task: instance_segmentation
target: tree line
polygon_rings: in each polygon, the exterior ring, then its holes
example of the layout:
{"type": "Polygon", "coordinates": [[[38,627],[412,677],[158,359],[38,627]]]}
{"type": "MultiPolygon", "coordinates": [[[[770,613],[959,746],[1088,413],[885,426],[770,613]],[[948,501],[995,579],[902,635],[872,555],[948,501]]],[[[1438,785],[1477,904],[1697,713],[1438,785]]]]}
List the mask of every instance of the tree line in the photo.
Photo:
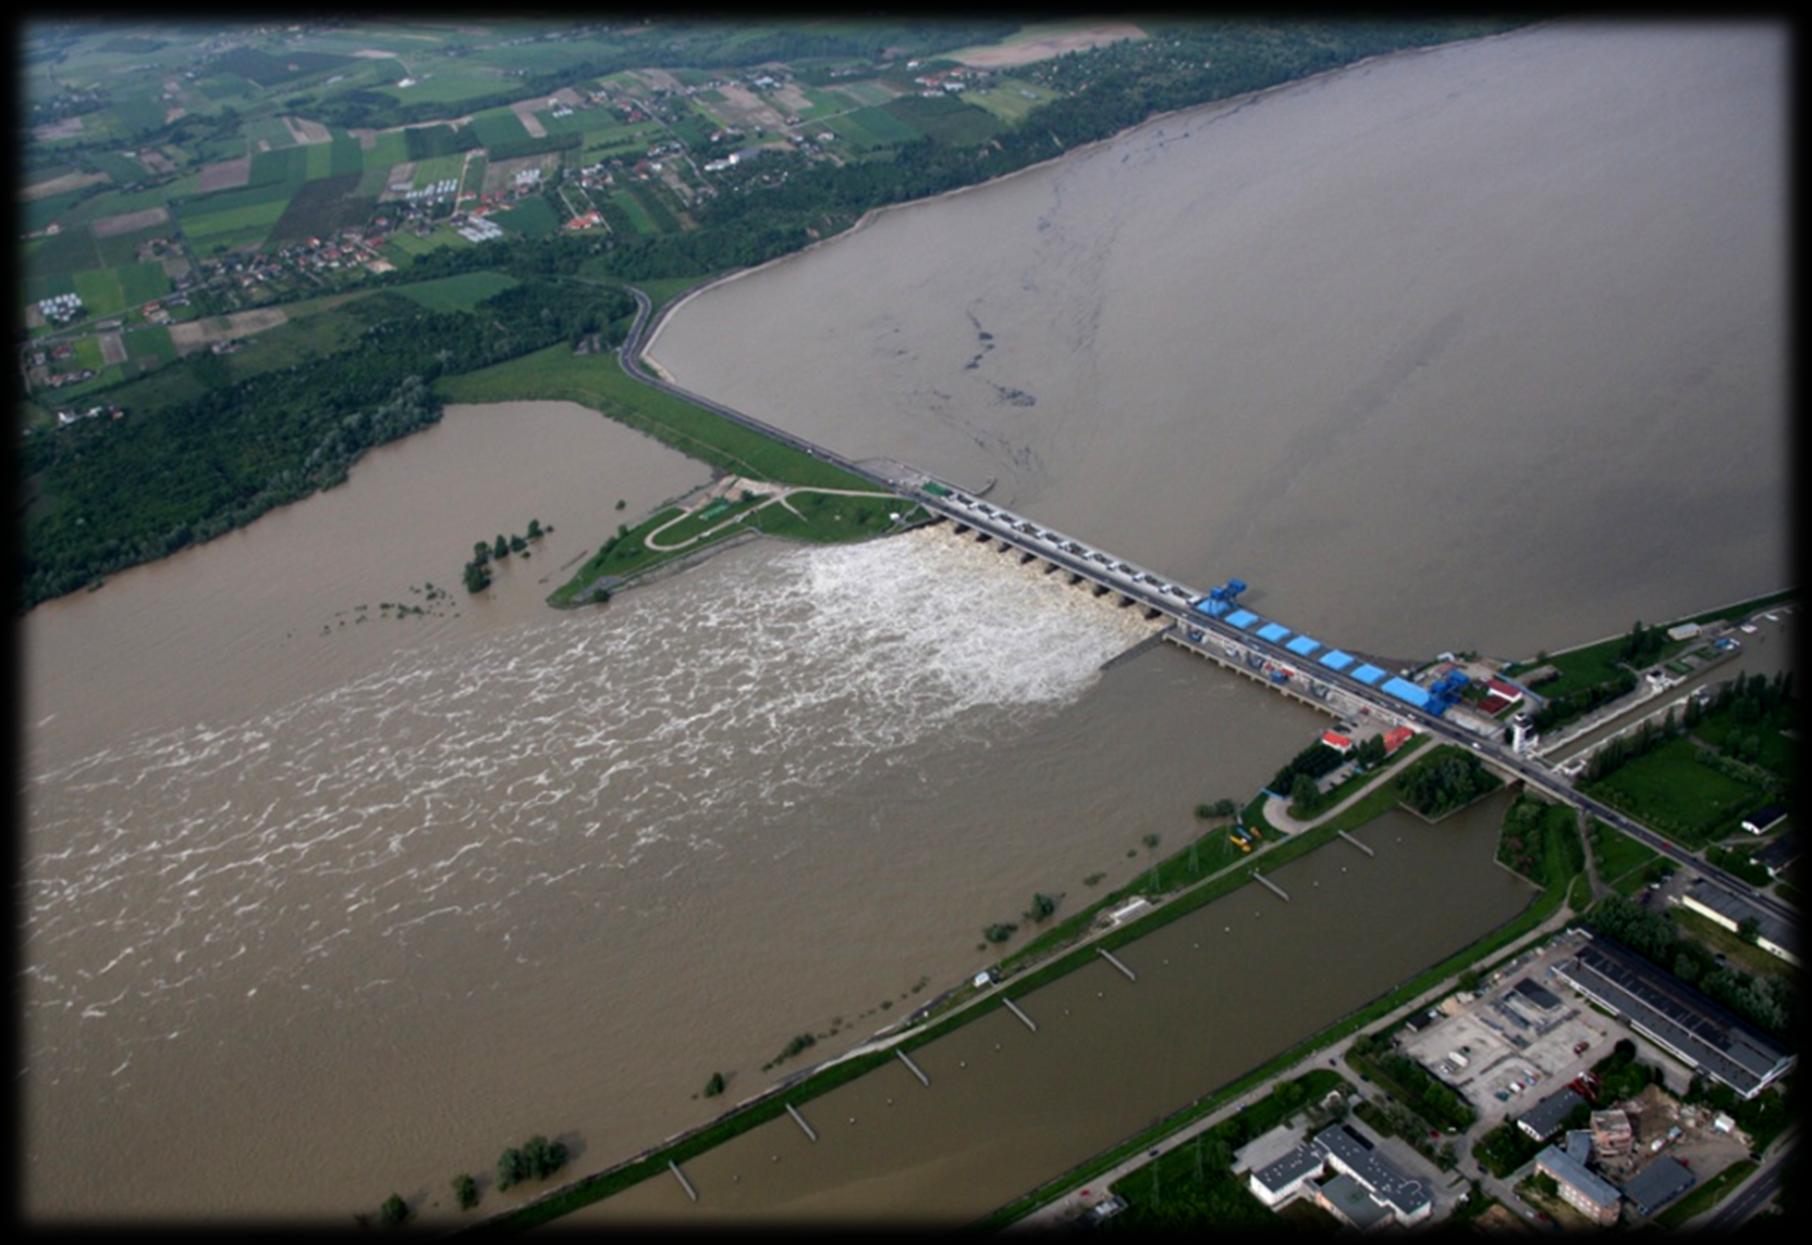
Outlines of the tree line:
{"type": "Polygon", "coordinates": [[[1785,976],[1760,977],[1717,963],[1714,953],[1698,941],[1682,936],[1668,914],[1651,912],[1623,896],[1609,895],[1584,918],[1593,930],[1630,949],[1768,1033],[1786,1037],[1797,1000],[1794,984],[1785,976]]]}

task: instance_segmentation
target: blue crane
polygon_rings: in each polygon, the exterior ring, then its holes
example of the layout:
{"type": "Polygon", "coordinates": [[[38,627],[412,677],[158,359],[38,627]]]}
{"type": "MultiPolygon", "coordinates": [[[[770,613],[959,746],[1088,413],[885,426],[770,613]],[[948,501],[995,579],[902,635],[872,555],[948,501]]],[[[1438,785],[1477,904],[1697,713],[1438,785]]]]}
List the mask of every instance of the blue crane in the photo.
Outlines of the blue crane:
{"type": "Polygon", "coordinates": [[[1212,589],[1206,596],[1194,603],[1193,608],[1199,612],[1215,617],[1223,616],[1231,610],[1238,597],[1248,587],[1245,582],[1236,578],[1230,578],[1225,584],[1212,589]]]}

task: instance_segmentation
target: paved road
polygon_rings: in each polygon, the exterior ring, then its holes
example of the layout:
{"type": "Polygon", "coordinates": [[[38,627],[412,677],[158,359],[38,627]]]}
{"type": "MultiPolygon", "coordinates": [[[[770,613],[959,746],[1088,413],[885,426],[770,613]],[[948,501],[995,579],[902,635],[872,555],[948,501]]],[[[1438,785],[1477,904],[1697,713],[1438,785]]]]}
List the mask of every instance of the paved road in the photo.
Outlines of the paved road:
{"type": "Polygon", "coordinates": [[[1724,1231],[1736,1227],[1770,1202],[1780,1191],[1785,1173],[1785,1168],[1792,1155],[1794,1138],[1784,1135],[1772,1148],[1775,1152],[1748,1179],[1711,1211],[1691,1222],[1688,1227],[1724,1231]]]}
{"type": "MultiPolygon", "coordinates": [[[[1300,656],[1189,608],[1205,594],[1161,577],[1003,509],[967,498],[938,496],[923,489],[928,477],[898,480],[651,374],[641,363],[652,306],[645,292],[629,287],[639,310],[619,354],[625,371],[638,380],[920,503],[923,507],[1053,563],[1183,623],[1243,645],[1296,668],[1304,664],[1300,656]]],[[[1345,674],[1322,667],[1314,677],[1452,744],[1469,747],[1500,769],[1520,777],[1529,786],[1598,819],[1797,929],[1798,912],[1786,903],[1756,889],[1571,786],[1564,778],[1493,740],[1485,740],[1405,702],[1384,699],[1375,689],[1345,674]]]]}

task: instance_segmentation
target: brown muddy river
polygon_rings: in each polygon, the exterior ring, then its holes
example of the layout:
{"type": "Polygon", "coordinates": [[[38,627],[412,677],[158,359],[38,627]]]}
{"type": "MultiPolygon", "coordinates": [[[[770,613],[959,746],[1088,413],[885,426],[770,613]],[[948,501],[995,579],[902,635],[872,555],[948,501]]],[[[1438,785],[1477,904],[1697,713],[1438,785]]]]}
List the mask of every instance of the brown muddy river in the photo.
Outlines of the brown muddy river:
{"type": "MultiPolygon", "coordinates": [[[[606,532],[706,478],[703,467],[570,405],[452,408],[442,425],[370,454],[342,487],[25,619],[22,928],[23,1207],[31,1217],[312,1217],[343,1224],[397,1190],[430,1219],[451,1219],[449,1177],[490,1171],[501,1148],[544,1131],[592,1170],[717,1113],[697,1092],[715,1069],[740,1099],[768,1083],[759,1066],[805,1029],[833,1056],[986,962],[979,931],[1049,890],[1076,906],[1142,867],[1141,835],[1186,843],[1195,802],[1252,793],[1326,719],[1166,649],[1099,674],[1149,623],[939,530],[837,549],[757,543],[591,611],[554,613],[540,601],[606,532]],[[534,519],[557,530],[477,601],[458,585],[471,544],[534,519]]],[[[1242,573],[1259,605],[1332,641],[1405,656],[1436,647],[1548,648],[1782,583],[1780,380],[1780,41],[1760,28],[1713,34],[1557,27],[1373,65],[1249,103],[1165,120],[1049,170],[914,210],[692,302],[661,338],[656,354],[687,383],[853,454],[892,453],[972,484],[999,474],[1001,500],[1195,583],[1242,573]]],[[[1185,976],[1182,948],[1134,985],[1089,971],[1039,993],[1096,1046],[990,1017],[926,1053],[935,1084],[888,1151],[861,1101],[856,1145],[797,1185],[704,1159],[709,1209],[730,1207],[721,1176],[742,1172],[750,1212],[845,1215],[919,1204],[967,1215],[1248,1066],[1506,916],[1520,901],[1478,834],[1409,830],[1373,862],[1325,851],[1295,865],[1315,900],[1234,896],[1242,921],[1185,976]],[[957,1081],[936,1059],[978,1041],[975,1085],[996,1126],[952,1142],[931,1110],[957,1081]],[[1165,1015],[1164,1027],[1082,1020],[1094,989],[1165,1015]],[[1135,1043],[1198,1029],[1202,1048],[1158,1059],[1135,1043]]]]}
{"type": "Polygon", "coordinates": [[[1134,983],[1102,960],[1017,1000],[1038,1031],[1001,1009],[912,1053],[931,1086],[892,1063],[804,1105],[802,1113],[821,1135],[815,1144],[785,1115],[687,1162],[685,1170],[700,1196],[694,1205],[667,1172],[574,1216],[575,1222],[756,1217],[972,1221],[1245,1071],[1519,912],[1534,894],[1534,887],[1492,863],[1506,794],[1501,793],[1433,826],[1403,812],[1387,814],[1358,833],[1376,859],[1337,841],[1267,875],[1291,897],[1286,903],[1254,883],[1115,952],[1139,977],[1134,983]]]}
{"type": "Polygon", "coordinates": [[[1403,658],[1450,648],[1521,657],[1787,584],[1785,35],[1768,24],[1560,24],[1388,58],[1263,96],[1163,118],[1081,155],[982,188],[883,213],[855,234],[704,291],[680,306],[650,350],[678,382],[852,456],[892,455],[973,487],[998,476],[1000,502],[1192,584],[1247,579],[1253,606],[1327,641],[1403,658]]]}

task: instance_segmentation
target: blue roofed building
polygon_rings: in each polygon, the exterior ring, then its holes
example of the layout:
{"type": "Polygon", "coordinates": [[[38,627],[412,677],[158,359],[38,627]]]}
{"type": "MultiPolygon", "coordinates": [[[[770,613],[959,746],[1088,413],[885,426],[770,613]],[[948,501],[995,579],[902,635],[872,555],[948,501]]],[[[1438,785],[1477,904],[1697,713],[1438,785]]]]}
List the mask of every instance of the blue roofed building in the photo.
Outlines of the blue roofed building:
{"type": "Polygon", "coordinates": [[[1321,646],[1319,642],[1305,635],[1299,635],[1284,646],[1287,650],[1302,656],[1308,656],[1321,646]]]}
{"type": "Polygon", "coordinates": [[[1256,633],[1260,638],[1272,643],[1278,643],[1285,637],[1291,634],[1291,630],[1279,623],[1271,622],[1258,629],[1256,633]]]}
{"type": "Polygon", "coordinates": [[[1321,664],[1337,671],[1341,671],[1351,664],[1356,660],[1351,655],[1337,649],[1331,649],[1317,659],[1321,664]]]}

